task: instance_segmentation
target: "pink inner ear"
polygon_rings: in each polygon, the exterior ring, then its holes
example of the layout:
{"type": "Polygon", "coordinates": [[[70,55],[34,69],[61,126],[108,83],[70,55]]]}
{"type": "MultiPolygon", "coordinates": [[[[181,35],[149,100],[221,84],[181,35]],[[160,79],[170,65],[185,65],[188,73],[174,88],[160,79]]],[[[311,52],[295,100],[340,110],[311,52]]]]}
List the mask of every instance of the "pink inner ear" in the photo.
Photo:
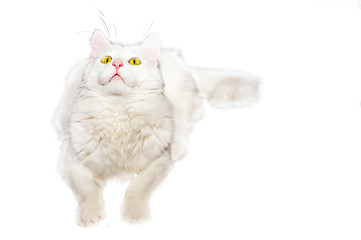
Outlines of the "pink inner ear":
{"type": "Polygon", "coordinates": [[[154,64],[159,60],[160,53],[160,49],[159,49],[157,50],[156,50],[149,52],[149,57],[150,61],[154,64]]]}
{"type": "Polygon", "coordinates": [[[150,34],[141,45],[144,53],[145,53],[149,61],[153,63],[154,64],[157,62],[160,56],[160,49],[161,51],[160,41],[158,35],[154,34],[150,34]]]}
{"type": "Polygon", "coordinates": [[[95,58],[96,57],[97,57],[102,50],[107,46],[109,42],[108,41],[100,31],[96,30],[93,35],[91,41],[91,57],[95,58]]]}

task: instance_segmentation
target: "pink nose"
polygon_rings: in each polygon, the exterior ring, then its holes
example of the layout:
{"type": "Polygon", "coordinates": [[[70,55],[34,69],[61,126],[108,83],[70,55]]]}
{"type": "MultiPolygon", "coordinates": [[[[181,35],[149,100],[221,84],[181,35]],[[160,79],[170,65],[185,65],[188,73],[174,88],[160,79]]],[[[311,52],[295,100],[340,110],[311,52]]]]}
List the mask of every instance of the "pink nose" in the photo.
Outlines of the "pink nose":
{"type": "Polygon", "coordinates": [[[112,66],[113,66],[116,68],[117,72],[119,68],[123,66],[123,63],[120,61],[113,61],[112,66]]]}

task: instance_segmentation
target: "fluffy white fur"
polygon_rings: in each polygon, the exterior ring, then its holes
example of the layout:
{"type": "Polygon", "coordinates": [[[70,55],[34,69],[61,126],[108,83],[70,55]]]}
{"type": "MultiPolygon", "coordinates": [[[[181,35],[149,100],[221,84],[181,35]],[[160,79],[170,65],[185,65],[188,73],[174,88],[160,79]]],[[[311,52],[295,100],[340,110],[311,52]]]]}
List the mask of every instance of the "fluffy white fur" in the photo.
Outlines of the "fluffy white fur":
{"type": "Polygon", "coordinates": [[[111,42],[105,38],[101,32],[95,31],[91,40],[91,51],[90,58],[78,62],[71,70],[67,78],[65,93],[61,100],[55,116],[55,123],[62,142],[62,152],[60,162],[61,174],[72,189],[79,204],[76,216],[77,223],[81,226],[93,226],[105,217],[105,212],[102,191],[107,179],[117,177],[130,180],[122,205],[121,215],[126,221],[137,222],[148,218],[150,213],[148,203],[152,192],[167,175],[175,161],[185,155],[188,135],[194,123],[202,117],[202,106],[201,95],[209,100],[211,104],[217,107],[240,107],[256,100],[258,95],[258,83],[256,79],[243,73],[232,71],[199,69],[188,67],[175,51],[161,49],[158,35],[151,34],[141,44],[125,45],[111,42]],[[121,61],[123,65],[119,69],[120,78],[111,79],[117,69],[111,64],[115,61],[121,61]],[[140,58],[141,62],[139,66],[132,66],[127,61],[134,57],[140,58]],[[112,61],[107,64],[102,64],[101,59],[106,56],[112,56],[112,61]]]}

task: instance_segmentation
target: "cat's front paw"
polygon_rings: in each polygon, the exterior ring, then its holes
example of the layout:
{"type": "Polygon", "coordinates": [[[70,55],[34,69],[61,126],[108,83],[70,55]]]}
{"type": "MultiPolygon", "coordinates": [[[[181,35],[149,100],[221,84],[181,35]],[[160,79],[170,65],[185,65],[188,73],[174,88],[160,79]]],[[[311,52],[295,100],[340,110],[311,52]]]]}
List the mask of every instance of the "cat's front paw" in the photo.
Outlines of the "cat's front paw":
{"type": "Polygon", "coordinates": [[[76,217],[77,224],[82,227],[92,227],[96,225],[102,220],[105,218],[106,214],[105,208],[103,203],[84,202],[86,203],[80,203],[77,210],[76,217]]]}
{"type": "Polygon", "coordinates": [[[150,209],[147,201],[137,200],[127,199],[129,200],[124,200],[121,210],[121,215],[123,219],[123,220],[127,221],[131,223],[140,223],[150,218],[150,209]]]}

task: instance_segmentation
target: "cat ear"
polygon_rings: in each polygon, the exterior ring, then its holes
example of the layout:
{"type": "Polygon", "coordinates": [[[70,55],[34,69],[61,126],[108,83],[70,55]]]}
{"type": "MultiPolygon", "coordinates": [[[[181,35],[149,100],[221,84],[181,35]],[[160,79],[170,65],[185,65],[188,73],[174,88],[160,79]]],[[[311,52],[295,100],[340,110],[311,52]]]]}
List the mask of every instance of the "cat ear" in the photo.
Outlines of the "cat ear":
{"type": "Polygon", "coordinates": [[[100,30],[95,30],[92,36],[90,41],[91,53],[91,57],[94,58],[98,56],[103,49],[107,47],[110,43],[100,30]]]}
{"type": "Polygon", "coordinates": [[[146,58],[152,63],[154,64],[157,63],[158,60],[160,56],[161,46],[160,39],[158,34],[150,34],[143,42],[141,45],[141,49],[146,58]]]}

